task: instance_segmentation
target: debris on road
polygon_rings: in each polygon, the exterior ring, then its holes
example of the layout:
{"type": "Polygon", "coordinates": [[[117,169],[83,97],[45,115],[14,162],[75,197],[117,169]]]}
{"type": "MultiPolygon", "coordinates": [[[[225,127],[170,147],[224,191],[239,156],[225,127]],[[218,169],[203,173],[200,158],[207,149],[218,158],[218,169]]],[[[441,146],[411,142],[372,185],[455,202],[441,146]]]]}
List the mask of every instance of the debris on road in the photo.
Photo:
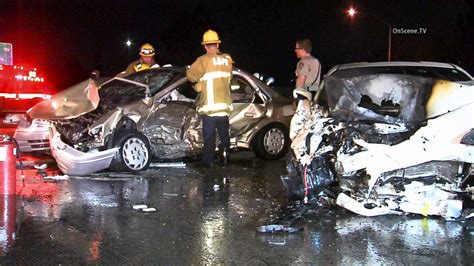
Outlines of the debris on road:
{"type": "Polygon", "coordinates": [[[151,163],[149,167],[152,168],[185,168],[186,166],[187,165],[183,162],[173,162],[169,163],[151,163]]]}
{"type": "Polygon", "coordinates": [[[293,227],[284,225],[274,224],[270,224],[268,225],[258,226],[256,230],[259,232],[264,233],[272,233],[281,232],[292,233],[304,230],[301,228],[293,227]]]}
{"type": "Polygon", "coordinates": [[[42,177],[46,180],[46,179],[53,180],[69,180],[69,176],[67,175],[56,175],[54,176],[46,176],[42,177]]]}
{"type": "Polygon", "coordinates": [[[140,205],[134,205],[132,206],[134,210],[145,212],[155,212],[157,211],[156,208],[150,207],[146,206],[148,205],[142,204],[138,204],[140,205]]]}

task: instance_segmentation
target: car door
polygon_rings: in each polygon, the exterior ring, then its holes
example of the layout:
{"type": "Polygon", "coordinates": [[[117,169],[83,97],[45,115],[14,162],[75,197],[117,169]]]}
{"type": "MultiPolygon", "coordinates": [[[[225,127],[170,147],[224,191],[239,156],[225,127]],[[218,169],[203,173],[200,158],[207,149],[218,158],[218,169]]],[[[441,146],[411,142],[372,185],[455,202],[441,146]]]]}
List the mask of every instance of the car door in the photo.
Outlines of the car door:
{"type": "Polygon", "coordinates": [[[154,102],[147,120],[144,124],[143,130],[149,139],[158,158],[165,159],[170,159],[191,156],[197,154],[202,146],[202,138],[200,133],[201,129],[199,116],[195,110],[194,102],[197,95],[190,82],[184,80],[176,85],[155,97],[153,101],[154,102]]]}
{"type": "Polygon", "coordinates": [[[231,139],[244,134],[253,128],[258,121],[265,117],[265,101],[259,96],[251,82],[242,75],[235,71],[231,83],[231,95],[233,102],[233,111],[229,118],[231,139]]]}

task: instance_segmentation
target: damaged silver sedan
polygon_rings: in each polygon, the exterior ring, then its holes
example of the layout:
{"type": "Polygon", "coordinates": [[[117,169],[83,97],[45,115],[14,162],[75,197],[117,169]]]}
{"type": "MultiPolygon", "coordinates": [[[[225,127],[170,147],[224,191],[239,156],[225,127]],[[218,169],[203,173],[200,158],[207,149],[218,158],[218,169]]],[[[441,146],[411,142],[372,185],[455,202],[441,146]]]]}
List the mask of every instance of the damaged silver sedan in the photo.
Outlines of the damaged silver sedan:
{"type": "MultiPolygon", "coordinates": [[[[84,175],[106,169],[135,172],[147,169],[152,159],[162,160],[198,156],[202,150],[201,120],[194,107],[194,102],[197,95],[191,84],[186,78],[184,68],[176,67],[164,67],[139,72],[124,78],[119,77],[103,80],[87,80],[56,95],[49,101],[41,102],[30,110],[29,114],[32,118],[45,119],[51,121],[50,145],[52,153],[63,173],[71,175],[84,175]]],[[[271,87],[249,74],[238,69],[234,69],[231,84],[231,92],[234,110],[230,117],[231,148],[240,149],[252,149],[257,156],[263,159],[277,159],[284,155],[289,145],[288,129],[293,110],[287,99],[281,98],[271,87]]]]}
{"type": "MultiPolygon", "coordinates": [[[[293,118],[290,133],[294,155],[288,165],[289,175],[281,178],[289,197],[306,200],[329,201],[360,215],[371,216],[390,214],[412,213],[424,215],[437,215],[449,219],[456,219],[461,215],[464,198],[471,198],[474,190],[468,185],[472,182],[474,157],[474,84],[469,75],[460,72],[455,75],[440,77],[457,81],[444,80],[437,76],[421,71],[426,75],[386,74],[382,71],[359,73],[353,69],[342,75],[328,75],[324,80],[324,87],[317,102],[311,106],[310,114],[298,109],[293,118]]],[[[436,72],[454,73],[447,67],[436,72]]]]}

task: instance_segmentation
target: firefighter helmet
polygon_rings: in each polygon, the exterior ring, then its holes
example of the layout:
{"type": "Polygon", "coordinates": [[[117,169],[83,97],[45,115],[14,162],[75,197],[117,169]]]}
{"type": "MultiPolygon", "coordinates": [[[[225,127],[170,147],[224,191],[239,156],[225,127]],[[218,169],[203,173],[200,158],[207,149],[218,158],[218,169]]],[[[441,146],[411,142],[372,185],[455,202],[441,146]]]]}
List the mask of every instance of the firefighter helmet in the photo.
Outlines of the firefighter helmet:
{"type": "Polygon", "coordinates": [[[149,57],[151,57],[155,55],[155,50],[151,44],[147,43],[144,43],[140,49],[140,53],[138,53],[142,56],[149,57]]]}
{"type": "Polygon", "coordinates": [[[205,45],[206,44],[210,44],[219,43],[221,42],[217,33],[218,32],[216,32],[212,30],[207,30],[203,35],[203,40],[201,44],[205,45]]]}

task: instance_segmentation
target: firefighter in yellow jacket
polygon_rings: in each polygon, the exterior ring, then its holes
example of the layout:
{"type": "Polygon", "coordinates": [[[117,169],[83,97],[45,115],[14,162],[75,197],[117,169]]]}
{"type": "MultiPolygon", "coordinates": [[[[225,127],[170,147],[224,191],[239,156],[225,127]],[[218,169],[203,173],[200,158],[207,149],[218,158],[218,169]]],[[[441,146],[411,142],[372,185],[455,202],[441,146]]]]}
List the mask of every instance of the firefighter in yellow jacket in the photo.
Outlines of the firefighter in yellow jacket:
{"type": "Polygon", "coordinates": [[[139,56],[140,54],[140,59],[136,60],[129,64],[125,71],[122,72],[117,75],[122,77],[133,73],[141,71],[146,69],[159,67],[159,66],[155,61],[154,57],[155,55],[155,51],[154,47],[150,44],[146,43],[141,46],[139,56]]]}
{"type": "Polygon", "coordinates": [[[204,148],[201,166],[208,168],[213,167],[215,149],[216,131],[219,135],[220,142],[219,147],[221,162],[222,166],[227,166],[229,162],[229,150],[230,146],[229,127],[229,115],[232,111],[232,101],[230,93],[230,81],[232,77],[232,60],[229,54],[221,53],[219,49],[220,40],[218,35],[215,31],[209,30],[203,34],[203,39],[202,44],[207,53],[198,58],[186,72],[187,78],[192,82],[196,82],[194,88],[199,94],[196,103],[196,107],[197,111],[201,116],[203,124],[203,130],[204,148]]]}

